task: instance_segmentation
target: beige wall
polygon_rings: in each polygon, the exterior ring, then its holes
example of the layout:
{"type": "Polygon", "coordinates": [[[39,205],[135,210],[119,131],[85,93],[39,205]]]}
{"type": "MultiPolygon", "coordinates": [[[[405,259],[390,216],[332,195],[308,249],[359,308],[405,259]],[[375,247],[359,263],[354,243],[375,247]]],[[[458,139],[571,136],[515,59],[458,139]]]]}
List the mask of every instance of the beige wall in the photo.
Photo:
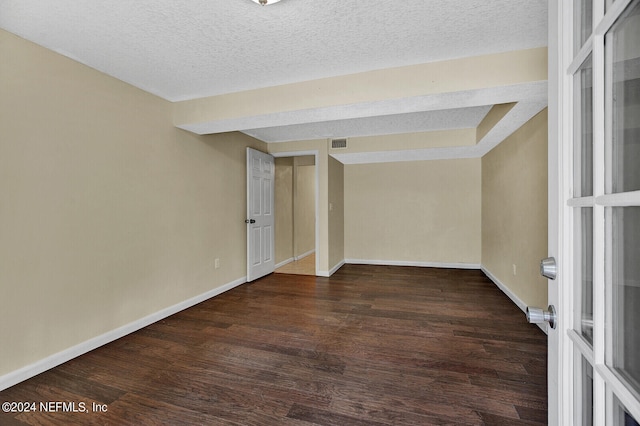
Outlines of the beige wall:
{"type": "Polygon", "coordinates": [[[316,214],[315,203],[315,184],[316,178],[315,165],[296,165],[298,157],[294,157],[294,171],[295,175],[294,184],[294,200],[293,204],[294,208],[294,255],[296,258],[308,254],[315,249],[315,220],[316,214]]]}
{"type": "Polygon", "coordinates": [[[329,157],[328,183],[329,205],[329,260],[330,270],[341,264],[345,260],[344,251],[344,165],[333,158],[329,157]]]}
{"type": "Polygon", "coordinates": [[[290,259],[294,257],[293,250],[293,158],[289,157],[275,159],[275,260],[276,264],[290,259]]]}
{"type": "Polygon", "coordinates": [[[344,223],[345,255],[347,259],[402,262],[445,263],[463,263],[479,265],[481,256],[481,165],[480,159],[462,159],[458,160],[424,161],[357,165],[346,165],[344,173],[344,196],[345,204],[344,223]]]}
{"type": "Polygon", "coordinates": [[[502,283],[526,305],[547,307],[547,281],[539,275],[539,260],[546,257],[547,249],[547,110],[545,109],[486,155],[482,158],[482,266],[502,283]],[[516,265],[516,275],[513,274],[513,265],[516,265]]]}
{"type": "Polygon", "coordinates": [[[316,227],[315,220],[316,212],[315,205],[316,185],[315,158],[310,156],[276,158],[275,198],[276,206],[275,210],[276,230],[275,240],[276,252],[276,264],[303,255],[315,250],[315,237],[316,227]]]}
{"type": "Polygon", "coordinates": [[[266,150],[265,144],[239,133],[200,137],[172,127],[172,104],[0,30],[0,162],[0,336],[0,376],[173,305],[246,276],[246,207],[245,192],[245,146],[266,150]],[[215,257],[221,258],[220,269],[213,269],[215,257]]]}

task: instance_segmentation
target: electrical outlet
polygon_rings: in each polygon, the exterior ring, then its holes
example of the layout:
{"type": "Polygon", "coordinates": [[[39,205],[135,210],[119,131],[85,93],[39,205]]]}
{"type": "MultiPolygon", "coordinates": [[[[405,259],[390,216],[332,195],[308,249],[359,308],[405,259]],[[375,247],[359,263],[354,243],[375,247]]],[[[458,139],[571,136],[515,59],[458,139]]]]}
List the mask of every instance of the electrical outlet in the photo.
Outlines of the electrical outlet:
{"type": "Polygon", "coordinates": [[[514,277],[517,273],[517,271],[516,264],[513,264],[512,266],[513,272],[514,277]]]}
{"type": "Polygon", "coordinates": [[[219,258],[215,258],[214,265],[215,269],[221,268],[220,267],[220,260],[219,258]]]}

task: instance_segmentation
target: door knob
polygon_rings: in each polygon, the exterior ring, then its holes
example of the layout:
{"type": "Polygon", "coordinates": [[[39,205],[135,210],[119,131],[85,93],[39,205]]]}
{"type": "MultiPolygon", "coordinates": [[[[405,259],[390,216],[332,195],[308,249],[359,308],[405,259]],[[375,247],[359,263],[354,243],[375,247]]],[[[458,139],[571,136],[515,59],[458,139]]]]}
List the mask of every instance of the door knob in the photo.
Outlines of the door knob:
{"type": "Polygon", "coordinates": [[[548,322],[551,328],[555,330],[557,322],[556,311],[553,305],[549,305],[546,311],[540,308],[527,307],[526,316],[529,323],[539,324],[540,323],[548,322]]]}
{"type": "Polygon", "coordinates": [[[247,219],[246,218],[245,223],[252,224],[256,222],[254,219],[247,219]]]}
{"type": "Polygon", "coordinates": [[[540,263],[540,274],[548,279],[555,280],[557,275],[557,266],[556,261],[554,257],[547,257],[549,258],[542,259],[540,263]]]}

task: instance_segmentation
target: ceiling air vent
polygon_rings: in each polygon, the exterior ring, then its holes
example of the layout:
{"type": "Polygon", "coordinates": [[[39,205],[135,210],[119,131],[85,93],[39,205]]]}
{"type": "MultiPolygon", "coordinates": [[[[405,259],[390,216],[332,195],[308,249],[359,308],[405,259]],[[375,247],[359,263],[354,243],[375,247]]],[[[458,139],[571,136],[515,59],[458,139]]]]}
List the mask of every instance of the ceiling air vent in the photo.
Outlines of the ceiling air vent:
{"type": "Polygon", "coordinates": [[[347,148],[347,139],[345,138],[341,138],[343,139],[332,139],[331,144],[331,148],[334,149],[342,149],[347,148]]]}

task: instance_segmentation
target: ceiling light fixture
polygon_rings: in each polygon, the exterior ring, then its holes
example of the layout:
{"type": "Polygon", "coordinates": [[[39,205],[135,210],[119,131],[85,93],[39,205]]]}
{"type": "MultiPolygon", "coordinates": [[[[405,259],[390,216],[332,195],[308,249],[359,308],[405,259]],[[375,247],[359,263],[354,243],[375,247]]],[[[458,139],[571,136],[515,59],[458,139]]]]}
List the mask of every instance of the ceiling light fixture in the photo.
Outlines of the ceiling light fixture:
{"type": "Polygon", "coordinates": [[[281,0],[251,0],[254,1],[254,2],[263,6],[273,4],[278,2],[281,0]]]}

